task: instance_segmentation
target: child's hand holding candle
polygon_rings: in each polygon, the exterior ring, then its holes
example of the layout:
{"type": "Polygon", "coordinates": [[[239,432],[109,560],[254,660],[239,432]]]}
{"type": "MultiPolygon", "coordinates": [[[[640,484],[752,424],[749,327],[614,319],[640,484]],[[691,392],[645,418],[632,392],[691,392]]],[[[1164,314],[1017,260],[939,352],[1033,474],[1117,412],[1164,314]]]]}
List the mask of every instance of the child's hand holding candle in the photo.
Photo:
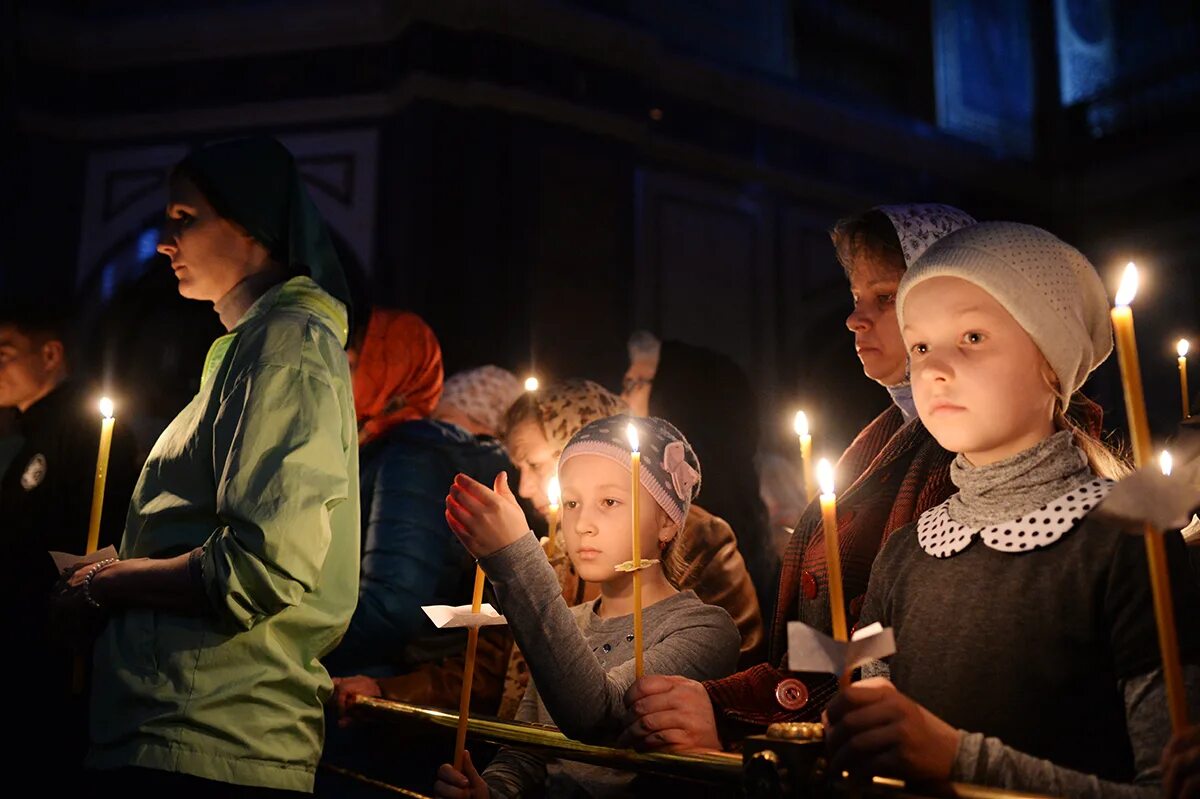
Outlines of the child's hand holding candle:
{"type": "Polygon", "coordinates": [[[464,753],[464,762],[461,771],[457,770],[450,764],[443,764],[438,771],[434,791],[436,796],[451,799],[485,799],[491,795],[491,790],[475,768],[468,751],[464,753]]]}

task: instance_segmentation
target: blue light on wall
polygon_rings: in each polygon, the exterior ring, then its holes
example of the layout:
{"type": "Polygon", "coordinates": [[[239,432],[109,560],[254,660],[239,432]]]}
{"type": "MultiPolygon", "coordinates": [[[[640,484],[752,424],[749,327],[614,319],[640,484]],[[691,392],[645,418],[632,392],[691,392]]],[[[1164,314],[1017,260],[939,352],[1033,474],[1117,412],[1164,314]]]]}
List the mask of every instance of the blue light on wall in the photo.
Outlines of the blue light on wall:
{"type": "Polygon", "coordinates": [[[1000,155],[1030,157],[1033,149],[1034,72],[1028,4],[1019,0],[933,0],[933,28],[935,91],[939,127],[953,134],[989,147],[1000,155]]]}
{"type": "Polygon", "coordinates": [[[113,262],[109,262],[102,268],[101,277],[100,294],[103,301],[106,302],[111,299],[117,286],[119,270],[117,264],[113,262]]]}
{"type": "Polygon", "coordinates": [[[156,249],[159,237],[159,231],[157,227],[150,227],[145,230],[138,236],[137,243],[137,260],[144,261],[151,259],[156,253],[156,249]]]}
{"type": "Polygon", "coordinates": [[[1111,85],[1116,73],[1112,24],[1111,0],[1055,0],[1055,22],[1059,64],[1061,101],[1063,105],[1072,105],[1104,91],[1111,85]]]}

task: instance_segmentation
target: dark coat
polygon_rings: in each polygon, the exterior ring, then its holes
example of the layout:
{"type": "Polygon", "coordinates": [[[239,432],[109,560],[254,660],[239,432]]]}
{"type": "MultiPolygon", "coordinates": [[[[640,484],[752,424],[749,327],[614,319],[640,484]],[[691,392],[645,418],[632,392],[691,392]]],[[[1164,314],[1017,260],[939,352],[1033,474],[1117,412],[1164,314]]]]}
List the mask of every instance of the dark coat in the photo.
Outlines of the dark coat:
{"type": "Polygon", "coordinates": [[[498,472],[513,469],[499,442],[489,437],[477,437],[456,426],[426,419],[399,423],[361,449],[362,566],[359,600],[348,630],[337,650],[326,659],[326,665],[336,674],[372,673],[378,675],[400,672],[426,659],[422,639],[439,640],[435,628],[421,609],[424,605],[470,603],[474,576],[474,560],[454,536],[445,520],[445,498],[456,474],[462,472],[490,486],[498,472]]]}

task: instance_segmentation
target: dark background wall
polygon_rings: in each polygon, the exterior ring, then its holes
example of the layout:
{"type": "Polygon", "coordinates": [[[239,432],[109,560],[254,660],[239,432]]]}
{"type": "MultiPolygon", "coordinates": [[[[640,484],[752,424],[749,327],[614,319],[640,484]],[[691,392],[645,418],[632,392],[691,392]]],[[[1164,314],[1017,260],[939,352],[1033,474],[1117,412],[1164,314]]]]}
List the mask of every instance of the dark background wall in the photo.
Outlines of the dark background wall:
{"type": "MultiPolygon", "coordinates": [[[[727,351],[754,375],[766,419],[764,445],[788,447],[788,412],[801,403],[811,411],[823,449],[833,452],[886,403],[886,394],[861,376],[843,322],[850,301],[826,231],[842,215],[882,202],[937,201],[958,205],[982,219],[1005,218],[1045,225],[1089,254],[1108,282],[1131,257],[1143,266],[1147,281],[1135,308],[1155,433],[1169,435],[1179,415],[1173,343],[1181,334],[1200,340],[1194,263],[1200,247],[1200,39],[1195,5],[1105,0],[886,3],[863,0],[647,0],[368,2],[2,1],[4,177],[0,294],[74,295],[80,301],[93,372],[108,377],[143,416],[167,419],[189,394],[216,323],[204,306],[180,300],[151,248],[167,170],[184,151],[207,140],[252,132],[277,134],[297,153],[315,198],[330,219],[363,301],[402,306],[421,312],[440,334],[450,370],[490,362],[549,375],[581,375],[618,385],[628,332],[640,327],[727,351]]],[[[1118,427],[1123,417],[1114,363],[1089,387],[1118,427]]]]}

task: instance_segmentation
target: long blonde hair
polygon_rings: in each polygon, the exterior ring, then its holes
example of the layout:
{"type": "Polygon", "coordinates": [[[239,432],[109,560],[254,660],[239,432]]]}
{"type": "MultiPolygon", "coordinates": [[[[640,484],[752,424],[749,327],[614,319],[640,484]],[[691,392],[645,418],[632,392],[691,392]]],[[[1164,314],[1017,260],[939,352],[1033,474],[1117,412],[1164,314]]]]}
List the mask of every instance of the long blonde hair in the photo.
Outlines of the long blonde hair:
{"type": "MultiPolygon", "coordinates": [[[[1112,448],[1083,428],[1063,410],[1063,403],[1059,402],[1056,406],[1053,422],[1056,430],[1069,430],[1072,434],[1074,442],[1085,454],[1090,469],[1098,476],[1113,480],[1118,480],[1130,473],[1132,469],[1128,459],[1124,454],[1112,448]]],[[[1073,397],[1071,405],[1077,408],[1082,408],[1082,401],[1076,402],[1073,397]]]]}
{"type": "Polygon", "coordinates": [[[1131,459],[1121,450],[1111,447],[1080,425],[1077,419],[1085,419],[1098,406],[1078,390],[1069,396],[1065,396],[1061,384],[1049,363],[1043,355],[1041,359],[1042,377],[1055,398],[1053,420],[1055,431],[1067,430],[1071,432],[1075,445],[1084,452],[1090,470],[1098,476],[1112,480],[1118,480],[1132,472],[1131,459]]]}

